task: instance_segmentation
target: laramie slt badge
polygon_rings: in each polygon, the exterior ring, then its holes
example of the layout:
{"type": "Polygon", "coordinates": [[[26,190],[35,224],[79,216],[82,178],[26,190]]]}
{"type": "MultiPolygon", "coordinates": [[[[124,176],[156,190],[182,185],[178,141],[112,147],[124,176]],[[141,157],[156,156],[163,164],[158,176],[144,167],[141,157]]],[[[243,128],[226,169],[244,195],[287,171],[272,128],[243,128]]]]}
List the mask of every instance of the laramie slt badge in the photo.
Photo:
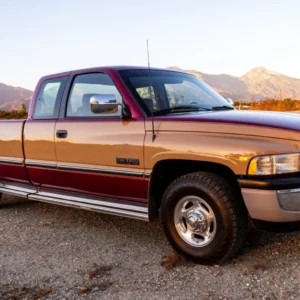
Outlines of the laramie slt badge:
{"type": "Polygon", "coordinates": [[[119,164],[137,165],[141,164],[140,163],[139,159],[131,158],[118,158],[117,156],[116,161],[116,163],[119,164]]]}

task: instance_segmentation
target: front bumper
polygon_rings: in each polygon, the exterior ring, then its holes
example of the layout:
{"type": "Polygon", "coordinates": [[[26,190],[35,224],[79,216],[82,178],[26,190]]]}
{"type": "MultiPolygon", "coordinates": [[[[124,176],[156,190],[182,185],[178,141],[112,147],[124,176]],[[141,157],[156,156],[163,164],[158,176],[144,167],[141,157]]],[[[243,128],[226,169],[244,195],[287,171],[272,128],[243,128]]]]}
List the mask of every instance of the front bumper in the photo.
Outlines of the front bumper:
{"type": "Polygon", "coordinates": [[[244,201],[249,213],[252,218],[265,221],[274,222],[291,222],[300,221],[300,178],[287,178],[283,179],[258,180],[242,179],[238,179],[244,201]]]}

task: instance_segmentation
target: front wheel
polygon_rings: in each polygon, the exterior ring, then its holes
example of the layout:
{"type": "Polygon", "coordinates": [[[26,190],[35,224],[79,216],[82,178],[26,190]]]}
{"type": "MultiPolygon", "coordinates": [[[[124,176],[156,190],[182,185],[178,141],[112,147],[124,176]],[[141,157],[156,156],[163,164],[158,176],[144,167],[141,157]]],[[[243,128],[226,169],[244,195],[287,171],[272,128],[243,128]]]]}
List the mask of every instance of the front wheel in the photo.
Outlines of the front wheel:
{"type": "Polygon", "coordinates": [[[170,184],[163,196],[161,208],[161,219],[164,231],[171,245],[181,254],[187,258],[199,263],[207,264],[221,262],[227,258],[235,254],[237,250],[241,247],[245,239],[247,230],[247,211],[242,201],[235,192],[226,180],[216,174],[205,172],[198,172],[182,176],[170,184]]]}

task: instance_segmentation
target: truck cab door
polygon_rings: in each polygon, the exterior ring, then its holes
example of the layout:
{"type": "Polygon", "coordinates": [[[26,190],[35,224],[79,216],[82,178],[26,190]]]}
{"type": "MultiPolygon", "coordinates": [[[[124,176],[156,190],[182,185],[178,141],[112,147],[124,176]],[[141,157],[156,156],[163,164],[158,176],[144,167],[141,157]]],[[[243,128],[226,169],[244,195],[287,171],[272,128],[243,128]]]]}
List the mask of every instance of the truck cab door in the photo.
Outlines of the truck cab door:
{"type": "Polygon", "coordinates": [[[51,79],[41,80],[38,85],[33,99],[35,99],[33,108],[27,122],[25,123],[24,134],[24,143],[25,165],[30,179],[33,185],[39,188],[47,188],[52,187],[52,178],[56,176],[57,158],[56,158],[54,137],[55,131],[55,124],[58,118],[60,103],[68,76],[51,79]]]}
{"type": "Polygon", "coordinates": [[[56,178],[57,188],[63,191],[108,198],[146,203],[147,199],[144,175],[144,167],[143,146],[145,135],[144,118],[126,120],[122,119],[121,106],[116,112],[109,114],[96,114],[91,111],[90,99],[94,95],[113,94],[118,103],[122,103],[122,97],[111,78],[105,73],[85,73],[74,76],[70,91],[68,96],[65,115],[56,122],[55,131],[55,146],[57,158],[58,177],[56,178]]]}

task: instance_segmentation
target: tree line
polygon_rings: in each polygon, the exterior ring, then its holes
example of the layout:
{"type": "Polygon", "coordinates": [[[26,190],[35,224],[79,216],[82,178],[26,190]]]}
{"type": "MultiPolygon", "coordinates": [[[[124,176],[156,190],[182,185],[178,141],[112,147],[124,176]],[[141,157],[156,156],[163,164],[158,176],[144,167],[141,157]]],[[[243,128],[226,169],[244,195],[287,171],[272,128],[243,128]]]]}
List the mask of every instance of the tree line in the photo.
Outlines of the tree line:
{"type": "Polygon", "coordinates": [[[11,110],[7,111],[3,110],[0,110],[0,119],[26,119],[28,115],[28,112],[26,108],[25,104],[22,104],[20,109],[18,110],[11,110]]]}
{"type": "Polygon", "coordinates": [[[250,102],[244,103],[246,102],[235,101],[233,105],[237,108],[244,109],[257,110],[278,111],[293,111],[300,110],[300,100],[295,100],[288,98],[283,100],[268,99],[256,102],[250,102]]]}

